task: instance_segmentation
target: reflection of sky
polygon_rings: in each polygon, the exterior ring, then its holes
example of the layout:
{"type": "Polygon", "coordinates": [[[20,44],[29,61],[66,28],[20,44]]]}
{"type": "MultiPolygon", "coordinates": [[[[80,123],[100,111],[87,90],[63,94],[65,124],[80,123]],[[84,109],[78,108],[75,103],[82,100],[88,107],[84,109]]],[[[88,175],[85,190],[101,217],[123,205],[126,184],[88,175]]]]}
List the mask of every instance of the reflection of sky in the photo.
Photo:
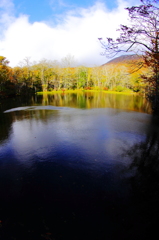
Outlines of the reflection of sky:
{"type": "MultiPolygon", "coordinates": [[[[52,161],[56,161],[59,156],[65,160],[65,156],[71,162],[75,160],[81,156],[81,161],[89,161],[87,162],[95,161],[100,162],[125,161],[119,156],[134,144],[144,140],[146,135],[146,130],[150,121],[151,115],[132,112],[121,112],[114,109],[94,109],[88,110],[70,109],[61,109],[45,115],[45,122],[33,116],[29,119],[24,119],[16,121],[12,124],[12,133],[5,146],[1,146],[3,153],[11,151],[19,162],[27,164],[32,164],[33,159],[37,161],[42,161],[47,160],[52,161]]],[[[43,117],[47,111],[43,112],[43,117]]]]}

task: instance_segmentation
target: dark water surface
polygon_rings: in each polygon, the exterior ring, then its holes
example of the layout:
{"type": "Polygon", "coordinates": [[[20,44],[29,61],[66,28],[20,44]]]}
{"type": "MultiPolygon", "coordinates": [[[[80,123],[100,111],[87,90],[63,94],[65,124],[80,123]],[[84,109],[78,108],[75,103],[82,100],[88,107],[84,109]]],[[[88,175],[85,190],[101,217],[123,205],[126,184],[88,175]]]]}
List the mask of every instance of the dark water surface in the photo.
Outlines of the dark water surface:
{"type": "Polygon", "coordinates": [[[153,234],[158,231],[159,211],[159,181],[158,164],[159,138],[158,133],[159,129],[158,118],[152,115],[150,105],[146,100],[138,96],[84,93],[85,94],[61,94],[38,96],[28,99],[10,99],[1,101],[0,108],[0,240],[26,240],[47,239],[51,240],[76,239],[147,239],[151,239],[153,234]]]}

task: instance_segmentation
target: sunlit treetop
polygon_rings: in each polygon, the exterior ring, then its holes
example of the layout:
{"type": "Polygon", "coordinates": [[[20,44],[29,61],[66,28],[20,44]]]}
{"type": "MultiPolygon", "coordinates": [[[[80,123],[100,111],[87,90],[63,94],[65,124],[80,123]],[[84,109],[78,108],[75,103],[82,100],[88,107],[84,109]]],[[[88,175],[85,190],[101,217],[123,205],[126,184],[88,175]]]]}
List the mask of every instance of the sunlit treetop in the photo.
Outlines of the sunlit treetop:
{"type": "Polygon", "coordinates": [[[0,65],[8,65],[9,63],[9,61],[5,58],[7,57],[1,56],[0,57],[0,65]]]}

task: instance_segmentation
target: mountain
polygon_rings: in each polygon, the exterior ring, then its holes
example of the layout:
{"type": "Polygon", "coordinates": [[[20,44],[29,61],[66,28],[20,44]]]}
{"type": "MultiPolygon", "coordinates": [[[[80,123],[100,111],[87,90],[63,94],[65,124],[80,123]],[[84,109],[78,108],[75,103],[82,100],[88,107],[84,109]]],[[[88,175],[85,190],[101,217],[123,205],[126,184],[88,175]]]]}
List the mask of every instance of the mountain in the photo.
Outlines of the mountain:
{"type": "Polygon", "coordinates": [[[140,55],[132,54],[134,55],[123,55],[119,57],[117,57],[113,59],[102,65],[102,67],[107,65],[114,64],[126,64],[132,62],[137,62],[142,60],[142,56],[140,55]]]}

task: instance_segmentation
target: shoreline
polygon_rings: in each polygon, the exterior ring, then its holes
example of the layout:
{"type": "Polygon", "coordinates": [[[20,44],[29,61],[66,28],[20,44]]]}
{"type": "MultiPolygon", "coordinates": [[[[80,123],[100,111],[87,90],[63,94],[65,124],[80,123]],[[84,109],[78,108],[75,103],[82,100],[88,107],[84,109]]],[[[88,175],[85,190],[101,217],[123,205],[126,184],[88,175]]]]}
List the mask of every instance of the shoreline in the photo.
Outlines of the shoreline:
{"type": "Polygon", "coordinates": [[[49,94],[56,94],[56,93],[60,94],[63,93],[61,94],[68,93],[83,93],[87,92],[88,94],[88,92],[93,93],[101,93],[116,94],[120,94],[133,95],[137,95],[141,94],[142,95],[141,93],[138,93],[131,91],[120,92],[108,90],[109,91],[105,90],[87,90],[81,89],[77,89],[75,90],[55,90],[51,91],[37,92],[38,95],[49,94]]]}

